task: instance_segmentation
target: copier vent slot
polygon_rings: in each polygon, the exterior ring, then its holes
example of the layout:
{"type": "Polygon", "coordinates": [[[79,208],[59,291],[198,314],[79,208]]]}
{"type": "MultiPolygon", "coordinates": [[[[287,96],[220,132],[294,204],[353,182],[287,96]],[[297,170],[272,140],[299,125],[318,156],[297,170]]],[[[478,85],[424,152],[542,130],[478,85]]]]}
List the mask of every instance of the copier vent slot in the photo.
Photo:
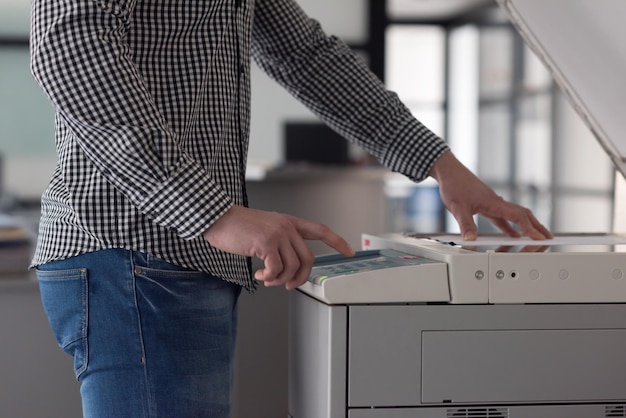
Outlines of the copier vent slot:
{"type": "Polygon", "coordinates": [[[607,405],[609,406],[605,406],[605,417],[626,417],[626,405],[607,405]]]}
{"type": "Polygon", "coordinates": [[[447,410],[447,418],[509,418],[509,408],[460,408],[453,408],[447,410]]]}

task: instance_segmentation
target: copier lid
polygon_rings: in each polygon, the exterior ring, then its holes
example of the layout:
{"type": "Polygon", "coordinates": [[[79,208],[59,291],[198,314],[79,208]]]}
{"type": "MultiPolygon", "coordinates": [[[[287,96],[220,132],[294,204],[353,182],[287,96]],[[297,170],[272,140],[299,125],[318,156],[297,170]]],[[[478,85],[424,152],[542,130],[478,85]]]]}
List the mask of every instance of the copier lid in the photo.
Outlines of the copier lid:
{"type": "Polygon", "coordinates": [[[509,17],[529,46],[544,62],[578,113],[596,137],[622,174],[626,176],[626,0],[497,0],[506,11],[509,17]]]}

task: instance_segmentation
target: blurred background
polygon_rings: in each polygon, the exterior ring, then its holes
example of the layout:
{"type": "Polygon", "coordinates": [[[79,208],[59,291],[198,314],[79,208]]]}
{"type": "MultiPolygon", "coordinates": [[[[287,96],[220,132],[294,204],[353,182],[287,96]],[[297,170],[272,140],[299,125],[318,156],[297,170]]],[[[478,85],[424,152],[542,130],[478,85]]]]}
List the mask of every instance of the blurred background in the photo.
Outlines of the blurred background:
{"type": "MultiPolygon", "coordinates": [[[[344,0],[340,2],[301,0],[302,7],[321,22],[328,33],[337,35],[359,52],[390,89],[396,91],[418,119],[447,140],[458,157],[503,196],[532,208],[543,222],[555,231],[608,231],[612,226],[613,167],[608,158],[558,90],[543,65],[521,39],[493,0],[344,0]]],[[[27,0],[0,0],[0,154],[2,163],[0,175],[0,199],[2,212],[16,214],[24,210],[37,210],[39,197],[55,164],[52,109],[30,76],[28,64],[29,5],[27,0]]],[[[346,145],[324,126],[318,127],[315,116],[278,86],[254,66],[249,179],[258,183],[292,162],[302,172],[303,160],[316,169],[330,164],[332,169],[372,165],[372,161],[355,147],[346,145]],[[313,140],[321,155],[337,155],[333,161],[322,161],[310,151],[313,140]]],[[[420,187],[389,175],[385,189],[392,212],[386,230],[455,230],[456,224],[441,211],[429,222],[405,217],[420,216],[420,207],[411,207],[412,189],[420,187]]],[[[490,230],[490,224],[479,219],[481,230],[490,230]]]]}
{"type": "MultiPolygon", "coordinates": [[[[306,12],[321,22],[327,33],[339,36],[358,52],[391,90],[396,91],[418,119],[448,141],[458,158],[505,198],[527,206],[554,232],[611,232],[614,226],[615,172],[611,161],[553,82],[543,64],[524,43],[494,0],[299,0],[306,12]]],[[[24,269],[37,228],[40,198],[56,162],[53,143],[54,113],[29,73],[29,2],[25,0],[0,0],[0,228],[11,230],[18,226],[27,233],[18,239],[13,236],[0,251],[0,333],[0,417],[80,417],[77,386],[71,373],[71,360],[56,349],[39,304],[36,282],[24,269]]],[[[455,221],[443,210],[434,181],[415,184],[379,166],[370,156],[349,144],[316,120],[314,115],[253,66],[251,136],[248,177],[251,206],[285,212],[325,223],[345,236],[358,249],[361,233],[458,231],[455,221]]],[[[286,417],[286,371],[287,293],[279,289],[260,289],[257,295],[242,295],[235,408],[235,417],[286,417]]],[[[478,218],[480,232],[494,231],[488,221],[478,218]]],[[[323,246],[311,243],[316,255],[328,251],[323,246]]]]}

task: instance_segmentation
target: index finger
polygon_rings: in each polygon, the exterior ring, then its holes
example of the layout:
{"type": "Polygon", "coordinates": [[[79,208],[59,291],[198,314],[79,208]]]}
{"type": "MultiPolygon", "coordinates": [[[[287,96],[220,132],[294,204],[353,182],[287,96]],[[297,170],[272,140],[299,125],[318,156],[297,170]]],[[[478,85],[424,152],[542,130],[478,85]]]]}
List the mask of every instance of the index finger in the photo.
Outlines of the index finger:
{"type": "Polygon", "coordinates": [[[354,256],[355,252],[345,239],[326,226],[318,223],[297,218],[295,218],[295,226],[297,231],[303,239],[312,240],[318,240],[323,242],[330,247],[336,250],[343,255],[349,257],[354,256]]]}

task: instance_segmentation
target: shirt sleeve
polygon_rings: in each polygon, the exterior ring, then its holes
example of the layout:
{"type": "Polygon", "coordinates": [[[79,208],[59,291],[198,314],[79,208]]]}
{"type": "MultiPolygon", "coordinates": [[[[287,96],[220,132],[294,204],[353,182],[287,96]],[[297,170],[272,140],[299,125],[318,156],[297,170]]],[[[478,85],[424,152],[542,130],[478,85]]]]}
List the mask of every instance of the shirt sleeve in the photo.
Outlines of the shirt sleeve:
{"type": "Polygon", "coordinates": [[[256,4],[253,34],[252,50],[254,59],[261,68],[316,114],[320,119],[349,140],[360,145],[391,170],[399,172],[416,181],[425,179],[434,163],[448,148],[445,142],[414,118],[395,93],[387,90],[379,79],[370,71],[362,60],[337,38],[325,34],[318,22],[308,17],[293,0],[258,0],[256,4]]]}
{"type": "Polygon", "coordinates": [[[73,140],[77,142],[85,155],[104,177],[131,201],[143,213],[161,226],[175,229],[180,236],[188,240],[197,236],[233,205],[231,199],[203,168],[178,146],[176,134],[169,129],[131,58],[131,50],[127,42],[128,21],[136,0],[35,0],[32,5],[31,40],[31,71],[35,79],[52,102],[58,117],[68,128],[73,140]]]}

